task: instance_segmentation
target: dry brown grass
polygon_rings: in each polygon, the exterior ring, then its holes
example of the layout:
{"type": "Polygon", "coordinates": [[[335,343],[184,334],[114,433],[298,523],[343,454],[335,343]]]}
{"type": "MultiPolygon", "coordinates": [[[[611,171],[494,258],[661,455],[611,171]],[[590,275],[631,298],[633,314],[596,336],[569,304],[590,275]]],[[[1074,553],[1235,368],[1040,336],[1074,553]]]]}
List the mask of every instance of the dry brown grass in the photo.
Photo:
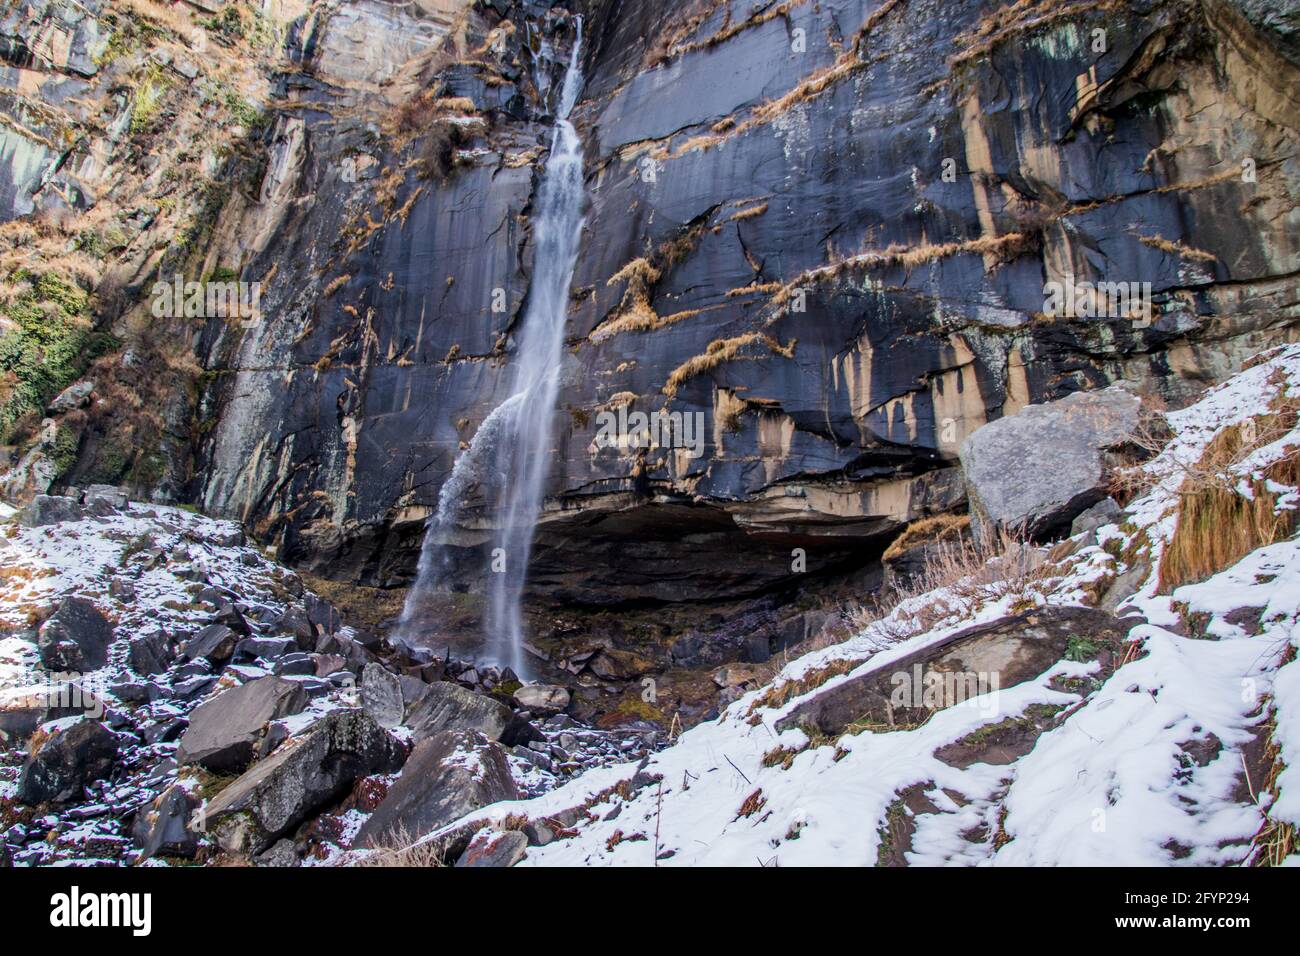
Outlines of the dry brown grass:
{"type": "Polygon", "coordinates": [[[950,66],[956,66],[984,56],[1004,40],[1062,21],[1075,19],[1088,12],[1108,10],[1121,6],[1120,0],[1087,0],[1077,3],[1069,3],[1062,0],[1018,0],[1010,5],[999,7],[981,20],[973,30],[954,41],[964,49],[950,60],[950,66]]]}
{"type": "Polygon", "coordinates": [[[782,96],[759,105],[744,118],[729,125],[717,124],[711,133],[692,137],[671,153],[673,159],[693,151],[710,149],[731,138],[772,122],[797,105],[814,99],[846,78],[871,65],[874,60],[861,57],[863,44],[877,25],[904,0],[887,0],[869,15],[847,46],[831,65],[815,71],[782,96]]]}
{"type": "Polygon", "coordinates": [[[976,239],[937,244],[925,243],[914,246],[892,245],[883,250],[867,251],[855,255],[837,259],[824,266],[808,270],[781,286],[772,297],[771,308],[775,310],[783,309],[801,288],[834,280],[847,271],[866,269],[877,269],[897,265],[910,269],[934,261],[962,254],[991,255],[1003,261],[1009,260],[1032,246],[1037,238],[1029,234],[1016,232],[998,236],[984,236],[976,239]]]}
{"type": "Polygon", "coordinates": [[[1300,399],[1281,393],[1268,412],[1223,429],[1209,442],[1195,464],[1183,467],[1184,477],[1179,490],[1179,512],[1175,531],[1161,558],[1159,581],[1162,594],[1186,583],[1202,580],[1231,566],[1253,550],[1289,537],[1297,528],[1297,512],[1277,509],[1278,496],[1269,486],[1300,487],[1300,446],[1287,446],[1283,457],[1251,476],[1241,475],[1238,466],[1257,450],[1282,440],[1295,429],[1300,417],[1300,399]],[[1240,492],[1243,486],[1249,489],[1249,498],[1240,492]]]}
{"type": "MultiPolygon", "coordinates": [[[[1285,860],[1300,849],[1295,826],[1285,821],[1272,818],[1265,807],[1260,807],[1264,818],[1251,843],[1252,849],[1247,858],[1247,865],[1254,867],[1273,867],[1282,865],[1285,860]]],[[[1278,778],[1286,766],[1281,755],[1281,748],[1276,736],[1276,717],[1274,713],[1262,727],[1267,742],[1263,754],[1263,761],[1269,769],[1257,792],[1250,781],[1249,767],[1243,759],[1246,781],[1252,797],[1258,806],[1260,794],[1269,794],[1274,798],[1267,806],[1272,806],[1279,792],[1278,778]]],[[[1288,647],[1277,664],[1278,668],[1291,664],[1296,658],[1295,647],[1288,647]]]]}
{"type": "Polygon", "coordinates": [[[860,659],[835,659],[820,667],[805,672],[802,676],[772,685],[749,706],[748,714],[753,715],[759,708],[780,708],[791,700],[804,695],[820,687],[832,678],[849,672],[862,663],[860,659]]]}
{"type": "Polygon", "coordinates": [[[969,532],[970,515],[942,514],[910,523],[902,534],[893,541],[882,557],[886,561],[902,556],[905,551],[922,544],[960,536],[969,532]]]}
{"type": "Polygon", "coordinates": [[[435,841],[418,842],[405,827],[399,826],[388,834],[384,842],[353,865],[365,868],[377,867],[388,868],[434,868],[446,866],[442,847],[435,841]]]}
{"type": "Polygon", "coordinates": [[[793,339],[784,346],[776,339],[764,333],[751,332],[730,338],[711,341],[705,353],[693,357],[672,372],[662,390],[669,399],[674,398],[683,384],[689,380],[737,357],[743,348],[752,344],[761,343],[774,353],[787,358],[793,358],[797,340],[793,339]]]}
{"type": "Polygon", "coordinates": [[[1208,252],[1187,246],[1181,242],[1171,241],[1158,235],[1139,237],[1140,242],[1148,246],[1185,259],[1202,262],[1214,262],[1218,261],[1216,256],[1208,252]]]}
{"type": "Polygon", "coordinates": [[[769,203],[763,203],[763,204],[740,210],[736,212],[725,221],[730,222],[742,221],[762,216],[769,210],[769,203]]]}

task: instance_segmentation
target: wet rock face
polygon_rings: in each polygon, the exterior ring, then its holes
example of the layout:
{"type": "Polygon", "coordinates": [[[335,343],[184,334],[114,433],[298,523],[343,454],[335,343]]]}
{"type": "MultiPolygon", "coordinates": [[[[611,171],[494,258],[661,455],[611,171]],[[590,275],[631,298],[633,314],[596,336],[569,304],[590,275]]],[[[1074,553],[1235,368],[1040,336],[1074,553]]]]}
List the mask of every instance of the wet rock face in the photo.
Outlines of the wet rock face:
{"type": "MultiPolygon", "coordinates": [[[[1025,406],[1122,381],[1176,402],[1270,343],[1294,336],[1300,311],[1287,291],[1297,264],[1297,111],[1285,4],[1139,1],[1117,7],[857,0],[795,5],[782,17],[720,3],[689,33],[689,0],[652,4],[590,0],[587,15],[586,86],[574,118],[586,144],[590,206],[574,288],[546,509],[535,546],[532,582],[539,594],[574,603],[703,600],[761,592],[796,580],[790,552],[802,547],[813,574],[871,560],[905,522],[961,504],[957,449],[977,428],[1025,406]],[[604,411],[702,415],[699,451],[597,443],[604,411]]],[[[530,210],[550,118],[539,88],[556,73],[545,52],[572,43],[572,26],[528,3],[476,7],[464,49],[486,47],[493,70],[434,58],[419,78],[374,56],[409,57],[410,46],[380,40],[404,16],[414,37],[433,29],[424,7],[372,15],[369,53],[356,55],[356,20],[374,5],[355,4],[347,22],[316,24],[300,52],[305,72],[283,91],[301,105],[278,118],[263,201],[235,234],[258,237],[237,250],[256,274],[276,273],[263,298],[268,320],[240,336],[213,327],[203,345],[214,378],[198,493],[209,510],[244,518],[283,544],[282,556],[341,577],[386,584],[409,580],[423,523],[460,448],[505,393],[531,267],[530,210]],[[432,143],[438,124],[426,114],[406,147],[384,125],[385,105],[368,130],[332,118],[351,78],[376,74],[412,95],[438,74],[441,96],[471,99],[482,124],[446,180],[392,171],[432,143]]],[[[452,548],[478,550],[491,514],[473,501],[452,548]]]]}

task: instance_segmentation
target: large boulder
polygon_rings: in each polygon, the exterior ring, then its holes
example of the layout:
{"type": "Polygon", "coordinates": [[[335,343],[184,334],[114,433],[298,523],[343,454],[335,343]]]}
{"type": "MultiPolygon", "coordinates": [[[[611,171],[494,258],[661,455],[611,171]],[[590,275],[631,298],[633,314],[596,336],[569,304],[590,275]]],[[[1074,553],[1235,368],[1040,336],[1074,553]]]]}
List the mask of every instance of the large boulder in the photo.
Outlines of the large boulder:
{"type": "Polygon", "coordinates": [[[86,691],[77,683],[65,681],[60,683],[8,689],[0,693],[0,741],[11,743],[25,741],[43,724],[66,717],[85,715],[97,718],[104,714],[104,701],[86,691]]]}
{"type": "Polygon", "coordinates": [[[90,601],[83,598],[70,597],[64,599],[53,614],[41,627],[38,634],[38,646],[42,663],[49,671],[84,673],[104,667],[108,660],[108,650],[113,634],[112,626],[90,601]]]}
{"type": "Polygon", "coordinates": [[[963,630],[906,655],[866,666],[860,673],[806,700],[777,722],[778,731],[795,728],[833,736],[842,733],[850,724],[863,723],[885,726],[904,726],[922,721],[932,712],[1034,679],[1074,651],[1112,661],[1130,628],[1109,613],[1090,608],[1071,606],[1048,606],[963,630]]]}
{"type": "Polygon", "coordinates": [[[161,853],[170,856],[193,857],[198,849],[198,836],[188,827],[195,807],[195,801],[182,787],[174,785],[138,811],[132,829],[132,835],[141,852],[137,862],[141,862],[161,853]]]}
{"type": "Polygon", "coordinates": [[[522,707],[529,710],[553,713],[563,712],[569,705],[571,698],[570,692],[564,686],[540,684],[532,684],[519,687],[513,695],[516,702],[522,707]]]}
{"type": "Polygon", "coordinates": [[[405,751],[401,743],[361,710],[344,710],[328,714],[302,737],[248,770],[210,802],[207,809],[208,832],[224,851],[241,855],[260,854],[314,813],[343,797],[358,778],[378,773],[392,773],[402,765],[405,751]]]}
{"type": "Polygon", "coordinates": [[[22,509],[18,517],[20,523],[28,527],[40,527],[63,522],[78,521],[85,517],[84,511],[77,500],[70,497],[43,495],[36,495],[29,504],[22,509]]]}
{"type": "Polygon", "coordinates": [[[385,845],[399,834],[408,839],[418,839],[484,806],[504,800],[518,799],[519,795],[502,747],[478,733],[449,729],[424,740],[416,745],[399,778],[375,812],[361,827],[355,842],[359,848],[385,845]]]}
{"type": "Polygon", "coordinates": [[[30,756],[24,764],[18,782],[17,801],[24,804],[64,803],[81,799],[87,784],[107,777],[113,770],[119,748],[118,738],[98,721],[78,717],[59,720],[41,728],[33,742],[30,756]]]}
{"type": "Polygon", "coordinates": [[[265,738],[268,724],[273,720],[301,712],[308,704],[308,694],[300,682],[267,676],[225,691],[199,705],[191,714],[189,727],[181,738],[177,759],[180,764],[196,763],[213,772],[226,773],[242,771],[253,760],[265,738]]]}
{"type": "Polygon", "coordinates": [[[369,714],[383,727],[394,727],[401,723],[405,714],[405,698],[402,679],[377,663],[373,662],[365,665],[362,671],[359,690],[362,707],[369,714]]]}
{"type": "Polygon", "coordinates": [[[1076,393],[1058,401],[1024,407],[1018,413],[977,428],[963,443],[960,452],[973,521],[980,535],[1004,528],[1037,537],[1068,529],[1074,518],[1106,496],[1109,473],[1107,452],[1129,441],[1137,430],[1140,400],[1120,387],[1113,387],[1097,391],[1076,393]]]}
{"type": "Polygon", "coordinates": [[[192,661],[202,658],[213,664],[222,664],[230,659],[239,640],[239,635],[229,627],[223,624],[215,623],[206,626],[198,631],[185,645],[184,651],[187,658],[192,661]]]}
{"type": "Polygon", "coordinates": [[[530,725],[519,717],[507,706],[492,698],[477,694],[451,682],[441,681],[432,684],[417,704],[412,709],[407,721],[417,742],[446,730],[472,731],[481,733],[490,740],[498,740],[510,746],[526,742],[535,735],[530,725]]]}
{"type": "Polygon", "coordinates": [[[165,632],[157,629],[131,639],[128,648],[128,663],[132,671],[142,676],[152,676],[166,671],[172,659],[170,643],[165,632]]]}

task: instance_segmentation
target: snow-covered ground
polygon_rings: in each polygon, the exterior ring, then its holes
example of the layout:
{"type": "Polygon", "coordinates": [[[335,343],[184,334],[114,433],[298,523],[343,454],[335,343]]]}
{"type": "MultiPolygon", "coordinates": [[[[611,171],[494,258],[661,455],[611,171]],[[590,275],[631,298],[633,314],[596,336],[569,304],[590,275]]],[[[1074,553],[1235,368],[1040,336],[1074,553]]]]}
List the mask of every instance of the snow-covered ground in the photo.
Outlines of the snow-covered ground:
{"type": "MultiPolygon", "coordinates": [[[[1300,826],[1300,663],[1294,662],[1300,604],[1300,542],[1294,538],[1258,549],[1207,580],[1158,595],[1158,562],[1175,529],[1180,485],[1213,436],[1264,411],[1281,390],[1300,397],[1300,346],[1288,346],[1212,391],[1194,406],[1167,416],[1176,437],[1145,467],[1152,485],[1112,524],[1057,551],[1044,576],[1014,595],[960,586],[913,598],[848,641],[790,662],[774,685],[817,674],[836,661],[844,671],[784,703],[759,689],[734,702],[717,720],[690,730],[675,745],[643,761],[594,770],[537,799],[495,805],[461,822],[517,826],[522,818],[552,821],[557,839],[528,849],[523,865],[871,865],[892,856],[913,865],[1083,865],[1236,864],[1251,859],[1253,837],[1269,820],[1300,826]],[[1097,661],[1061,660],[1036,678],[934,713],[921,726],[813,740],[802,729],[777,730],[778,721],[812,698],[977,623],[996,620],[1028,604],[1085,604],[1106,584],[1136,566],[1148,570],[1116,614],[1131,617],[1121,665],[1106,675],[1097,661]],[[963,768],[939,758],[935,751],[1028,716],[1059,711],[1026,754],[1007,763],[975,762],[963,768]],[[1247,758],[1267,738],[1269,721],[1284,769],[1269,789],[1247,758]],[[923,607],[930,612],[928,631],[905,638],[909,621],[923,607]],[[778,747],[793,757],[773,759],[778,747]]],[[[1300,447],[1300,429],[1248,456],[1236,472],[1244,479],[1300,447]]],[[[1274,488],[1280,509],[1297,504],[1296,489],[1274,488]]]]}

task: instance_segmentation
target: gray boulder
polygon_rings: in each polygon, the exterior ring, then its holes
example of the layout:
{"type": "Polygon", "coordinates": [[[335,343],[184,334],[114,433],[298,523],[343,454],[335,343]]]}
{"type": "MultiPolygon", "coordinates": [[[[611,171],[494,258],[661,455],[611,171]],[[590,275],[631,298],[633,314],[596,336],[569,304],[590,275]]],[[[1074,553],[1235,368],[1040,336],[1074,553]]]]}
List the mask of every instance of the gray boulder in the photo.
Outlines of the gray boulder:
{"type": "Polygon", "coordinates": [[[253,766],[212,800],[207,809],[208,832],[225,852],[244,855],[259,855],[314,813],[343,797],[359,777],[393,772],[403,765],[404,750],[400,742],[359,709],[333,712],[314,725],[302,738],[253,766]]]}
{"type": "Polygon", "coordinates": [[[923,722],[931,713],[994,691],[1001,691],[1037,677],[1074,651],[1096,658],[1104,668],[1115,666],[1130,627],[1104,611],[1076,606],[1046,606],[1025,613],[970,627],[903,657],[863,668],[862,672],[804,701],[776,723],[778,732],[795,728],[836,737],[852,724],[863,723],[904,727],[923,722]]]}
{"type": "Polygon", "coordinates": [[[119,487],[102,484],[92,484],[85,489],[82,494],[82,503],[88,506],[99,504],[103,504],[114,510],[125,509],[130,501],[126,491],[119,487]]]}
{"type": "Polygon", "coordinates": [[[85,517],[85,513],[78,502],[74,498],[68,497],[44,495],[36,495],[28,505],[23,508],[19,514],[18,519],[21,524],[28,527],[40,527],[62,522],[78,521],[85,517]]]}
{"type": "Polygon", "coordinates": [[[171,659],[171,649],[166,633],[160,630],[155,630],[133,638],[128,645],[128,663],[133,672],[142,676],[152,676],[166,671],[171,659]]]}
{"type": "Polygon", "coordinates": [[[61,414],[81,408],[88,404],[97,384],[91,380],[83,380],[67,387],[56,396],[49,404],[47,408],[47,414],[61,414]]]}
{"type": "Polygon", "coordinates": [[[1015,414],[979,427],[963,442],[960,452],[974,528],[981,535],[1000,529],[1019,530],[1037,538],[1066,530],[1074,517],[1105,497],[1109,472],[1106,451],[1126,443],[1138,427],[1139,399],[1118,386],[1102,390],[1076,393],[1055,402],[1027,406],[1015,414]]]}
{"type": "Polygon", "coordinates": [[[180,764],[196,763],[213,772],[226,773],[242,771],[256,757],[270,721],[301,712],[307,705],[308,695],[300,683],[276,677],[264,677],[225,691],[195,708],[190,717],[190,724],[181,739],[177,757],[180,764]]]}
{"type": "Polygon", "coordinates": [[[173,785],[137,812],[132,829],[133,838],[142,851],[136,862],[142,862],[160,853],[169,856],[194,857],[198,847],[198,836],[188,828],[196,803],[182,787],[173,785]]]}
{"type": "Polygon", "coordinates": [[[22,804],[64,803],[81,799],[87,784],[108,777],[114,768],[119,747],[118,737],[97,721],[85,718],[66,718],[43,728],[20,774],[16,799],[22,804]]]}
{"type": "Polygon", "coordinates": [[[513,697],[520,706],[529,710],[556,713],[564,711],[569,705],[571,698],[569,691],[564,687],[556,685],[533,684],[523,686],[516,690],[513,697]]]}
{"type": "Polygon", "coordinates": [[[224,663],[231,658],[240,636],[225,624],[211,624],[202,628],[185,645],[185,656],[191,661],[203,658],[214,664],[224,663]]]}
{"type": "Polygon", "coordinates": [[[421,699],[412,709],[407,721],[417,742],[447,730],[472,731],[481,733],[490,740],[499,740],[509,746],[525,743],[536,735],[532,728],[505,705],[489,697],[478,694],[452,683],[443,681],[431,684],[421,699]]]}
{"type": "Polygon", "coordinates": [[[504,800],[518,799],[519,795],[502,747],[478,733],[451,730],[441,732],[417,744],[398,779],[384,800],[358,832],[355,845],[362,848],[385,845],[399,832],[412,839],[423,837],[484,806],[504,800]]]}
{"type": "Polygon", "coordinates": [[[1070,533],[1071,537],[1091,532],[1105,526],[1119,521],[1123,513],[1119,504],[1112,497],[1107,497],[1087,509],[1076,517],[1071,524],[1070,533]]]}
{"type": "Polygon", "coordinates": [[[360,696],[363,709],[369,714],[383,727],[395,727],[401,723],[405,714],[405,700],[401,678],[393,674],[377,663],[367,663],[362,671],[360,685],[360,696]]]}
{"type": "Polygon", "coordinates": [[[42,663],[48,670],[83,673],[104,667],[108,660],[108,647],[112,640],[112,627],[91,601],[81,598],[71,597],[63,600],[54,613],[40,628],[38,634],[38,647],[42,663]]]}
{"type": "Polygon", "coordinates": [[[67,717],[84,715],[94,717],[103,716],[105,707],[102,700],[87,692],[74,682],[66,681],[54,686],[41,686],[7,691],[0,698],[0,739],[10,743],[26,741],[43,723],[67,717]]]}

